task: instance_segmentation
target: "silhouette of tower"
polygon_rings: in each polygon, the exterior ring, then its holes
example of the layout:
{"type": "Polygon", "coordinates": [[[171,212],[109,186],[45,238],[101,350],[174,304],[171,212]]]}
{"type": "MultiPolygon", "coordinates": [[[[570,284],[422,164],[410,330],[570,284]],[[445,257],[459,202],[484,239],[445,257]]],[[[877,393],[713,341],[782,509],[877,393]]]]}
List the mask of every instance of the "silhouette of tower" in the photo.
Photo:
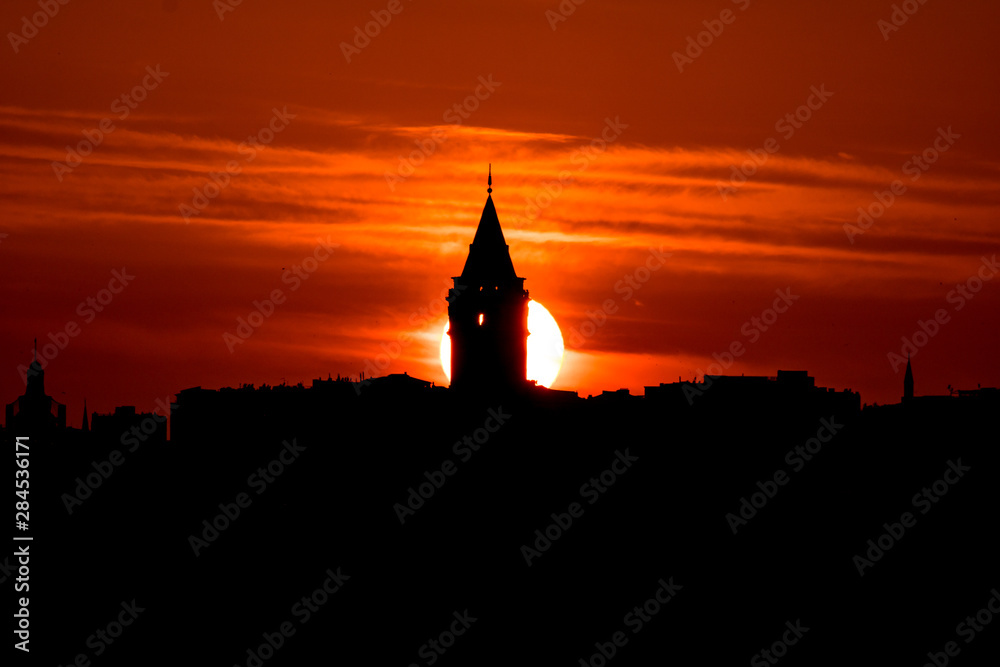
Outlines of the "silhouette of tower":
{"type": "Polygon", "coordinates": [[[85,398],[84,402],[82,424],[82,431],[89,432],[89,426],[87,410],[87,403],[85,398]]]}
{"type": "Polygon", "coordinates": [[[909,354],[907,360],[907,365],[904,378],[904,393],[902,398],[904,402],[908,401],[914,397],[914,384],[912,370],[909,357],[909,354]]]}
{"type": "Polygon", "coordinates": [[[455,389],[480,393],[506,393],[526,388],[527,344],[527,315],[529,295],[524,288],[524,279],[516,275],[492,199],[491,165],[488,180],[488,197],[461,276],[453,277],[454,287],[449,290],[449,335],[451,339],[451,386],[455,389]]]}
{"type": "Polygon", "coordinates": [[[29,366],[26,375],[26,386],[25,393],[15,401],[6,405],[5,415],[7,428],[28,433],[39,433],[66,428],[66,406],[46,395],[44,384],[44,371],[41,364],[37,361],[37,339],[35,339],[35,350],[33,360],[29,366]]]}

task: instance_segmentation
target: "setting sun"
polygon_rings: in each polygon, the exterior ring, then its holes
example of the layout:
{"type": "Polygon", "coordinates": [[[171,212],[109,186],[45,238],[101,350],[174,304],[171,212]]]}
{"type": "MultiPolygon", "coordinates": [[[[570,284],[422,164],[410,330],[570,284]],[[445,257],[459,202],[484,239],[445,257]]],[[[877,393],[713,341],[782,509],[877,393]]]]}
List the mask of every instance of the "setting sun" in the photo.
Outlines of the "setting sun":
{"type": "MultiPolygon", "coordinates": [[[[561,368],[564,350],[564,343],[560,328],[554,318],[546,308],[536,301],[529,301],[528,306],[528,329],[530,333],[527,342],[527,379],[536,381],[538,385],[548,387],[554,382],[561,368]]],[[[451,341],[448,335],[449,325],[446,321],[440,345],[440,358],[442,367],[447,377],[451,380],[451,341]]]]}

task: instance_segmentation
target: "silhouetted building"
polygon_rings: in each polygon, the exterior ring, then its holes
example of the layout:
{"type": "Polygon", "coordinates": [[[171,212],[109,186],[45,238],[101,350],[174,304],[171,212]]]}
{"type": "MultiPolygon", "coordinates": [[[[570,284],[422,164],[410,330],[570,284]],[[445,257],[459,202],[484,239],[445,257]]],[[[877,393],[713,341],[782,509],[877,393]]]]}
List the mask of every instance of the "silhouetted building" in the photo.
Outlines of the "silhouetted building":
{"type": "Polygon", "coordinates": [[[123,443],[133,437],[137,437],[143,442],[166,444],[167,438],[167,418],[153,413],[137,413],[135,406],[118,406],[111,415],[102,415],[95,412],[91,418],[91,432],[96,440],[115,444],[123,443]]]}
{"type": "Polygon", "coordinates": [[[978,410],[995,410],[1000,407],[1000,388],[982,387],[969,390],[955,390],[948,386],[949,394],[915,396],[913,372],[909,357],[904,378],[904,391],[901,403],[895,405],[879,406],[884,409],[897,410],[905,410],[908,414],[934,412],[953,415],[957,412],[966,412],[978,410]]]}
{"type": "Polygon", "coordinates": [[[364,391],[379,394],[393,394],[397,395],[414,394],[419,391],[431,389],[433,385],[432,381],[427,381],[412,377],[405,372],[401,374],[392,374],[382,377],[372,378],[363,380],[359,384],[364,385],[364,391]]]}
{"type": "MultiPolygon", "coordinates": [[[[265,438],[270,433],[295,424],[313,424],[323,417],[321,405],[312,399],[320,394],[300,385],[259,386],[245,384],[237,388],[224,387],[218,390],[204,389],[199,386],[177,392],[175,401],[171,406],[171,441],[189,444],[193,442],[238,443],[254,437],[265,438]]],[[[356,392],[347,385],[342,397],[354,396],[356,392]]],[[[329,392],[325,392],[330,401],[329,392]]]]}
{"type": "Polygon", "coordinates": [[[834,388],[816,387],[814,378],[803,370],[778,370],[776,376],[733,376],[711,375],[703,377],[701,382],[680,381],[645,387],[645,397],[666,407],[681,409],[695,407],[714,410],[751,411],[764,410],[761,414],[798,413],[810,415],[828,413],[846,416],[859,413],[861,408],[860,395],[848,389],[837,392],[834,388]]]}
{"type": "MultiPolygon", "coordinates": [[[[489,187],[487,200],[461,276],[453,278],[454,286],[449,292],[449,335],[451,339],[451,388],[479,393],[507,393],[521,391],[527,387],[527,320],[529,293],[524,288],[524,278],[517,277],[500,225],[489,187]]],[[[492,185],[491,172],[487,184],[492,185]]]]}
{"type": "Polygon", "coordinates": [[[335,379],[314,379],[308,388],[302,384],[273,386],[245,384],[235,388],[208,389],[193,387],[178,392],[171,406],[170,441],[187,446],[196,443],[210,444],[211,448],[237,446],[244,442],[277,441],[287,437],[313,435],[324,438],[337,430],[336,424],[360,419],[361,411],[366,410],[378,415],[375,420],[384,420],[385,415],[401,410],[419,411],[448,399],[448,389],[403,373],[357,381],[342,376],[335,379]]]}
{"type": "Polygon", "coordinates": [[[44,380],[44,369],[35,358],[28,368],[25,394],[6,406],[5,417],[6,428],[16,434],[23,434],[47,432],[66,428],[66,406],[45,395],[44,380]]]}
{"type": "Polygon", "coordinates": [[[617,403],[624,403],[628,401],[633,401],[639,399],[640,397],[631,395],[629,389],[625,388],[622,388],[614,391],[608,390],[603,390],[601,394],[597,396],[589,396],[587,400],[592,400],[604,402],[617,403]]]}

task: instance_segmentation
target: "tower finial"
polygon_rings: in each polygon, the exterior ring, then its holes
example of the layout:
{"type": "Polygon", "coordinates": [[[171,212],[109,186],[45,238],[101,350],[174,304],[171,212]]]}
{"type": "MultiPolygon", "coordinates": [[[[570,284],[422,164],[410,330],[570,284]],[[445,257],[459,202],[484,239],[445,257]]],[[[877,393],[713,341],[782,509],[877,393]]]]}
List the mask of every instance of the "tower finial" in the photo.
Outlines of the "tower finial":
{"type": "Polygon", "coordinates": [[[492,186],[491,188],[492,183],[491,168],[491,162],[489,165],[488,186],[489,186],[487,191],[489,195],[492,191],[492,186]]]}
{"type": "Polygon", "coordinates": [[[34,341],[34,350],[33,354],[34,356],[33,360],[37,362],[37,338],[35,338],[34,341]]]}

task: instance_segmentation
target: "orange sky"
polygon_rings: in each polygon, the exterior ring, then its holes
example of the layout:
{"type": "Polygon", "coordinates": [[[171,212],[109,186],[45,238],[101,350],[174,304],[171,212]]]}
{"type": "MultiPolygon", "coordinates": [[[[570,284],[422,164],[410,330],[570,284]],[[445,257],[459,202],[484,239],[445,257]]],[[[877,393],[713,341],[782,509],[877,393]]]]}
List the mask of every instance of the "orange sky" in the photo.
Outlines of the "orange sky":
{"type": "Polygon", "coordinates": [[[616,311],[568,355],[556,387],[591,393],[698,376],[737,340],[746,350],[724,372],[773,375],[776,369],[808,369],[820,385],[859,390],[865,403],[897,401],[903,377],[887,358],[941,308],[947,318],[913,357],[918,395],[1000,384],[1000,280],[987,279],[970,299],[950,294],[1000,250],[1000,133],[997,129],[1000,8],[993,2],[929,0],[892,31],[892,2],[584,2],[561,22],[556,0],[503,2],[275,2],[247,0],[222,12],[223,0],[68,2],[35,31],[23,23],[41,10],[36,2],[13,0],[0,6],[0,26],[6,35],[0,95],[0,353],[0,402],[10,402],[24,390],[18,366],[30,362],[33,336],[42,344],[69,328],[76,332],[47,364],[46,386],[78,425],[85,396],[92,411],[132,403],[144,410],[185,387],[309,381],[326,373],[355,375],[388,347],[394,357],[388,370],[446,383],[436,352],[445,315],[440,294],[461,269],[485,200],[486,164],[494,163],[494,200],[518,271],[532,295],[553,313],[567,337],[610,299],[616,311]],[[277,288],[285,301],[240,345],[223,339],[277,288]],[[863,234],[844,231],[897,180],[904,189],[863,234]],[[752,324],[787,289],[799,298],[764,332],[752,324]],[[651,247],[671,255],[637,290],[622,286],[649,259],[651,247]],[[129,282],[98,312],[87,305],[124,267],[129,282]],[[347,48],[375,11],[387,23],[360,49],[347,48]],[[732,167],[751,159],[748,151],[767,157],[742,184],[731,184],[732,167]],[[226,187],[199,203],[213,172],[226,187]],[[936,160],[923,170],[911,160],[925,151],[936,160]],[[67,147],[90,153],[70,168],[67,147]]]}

